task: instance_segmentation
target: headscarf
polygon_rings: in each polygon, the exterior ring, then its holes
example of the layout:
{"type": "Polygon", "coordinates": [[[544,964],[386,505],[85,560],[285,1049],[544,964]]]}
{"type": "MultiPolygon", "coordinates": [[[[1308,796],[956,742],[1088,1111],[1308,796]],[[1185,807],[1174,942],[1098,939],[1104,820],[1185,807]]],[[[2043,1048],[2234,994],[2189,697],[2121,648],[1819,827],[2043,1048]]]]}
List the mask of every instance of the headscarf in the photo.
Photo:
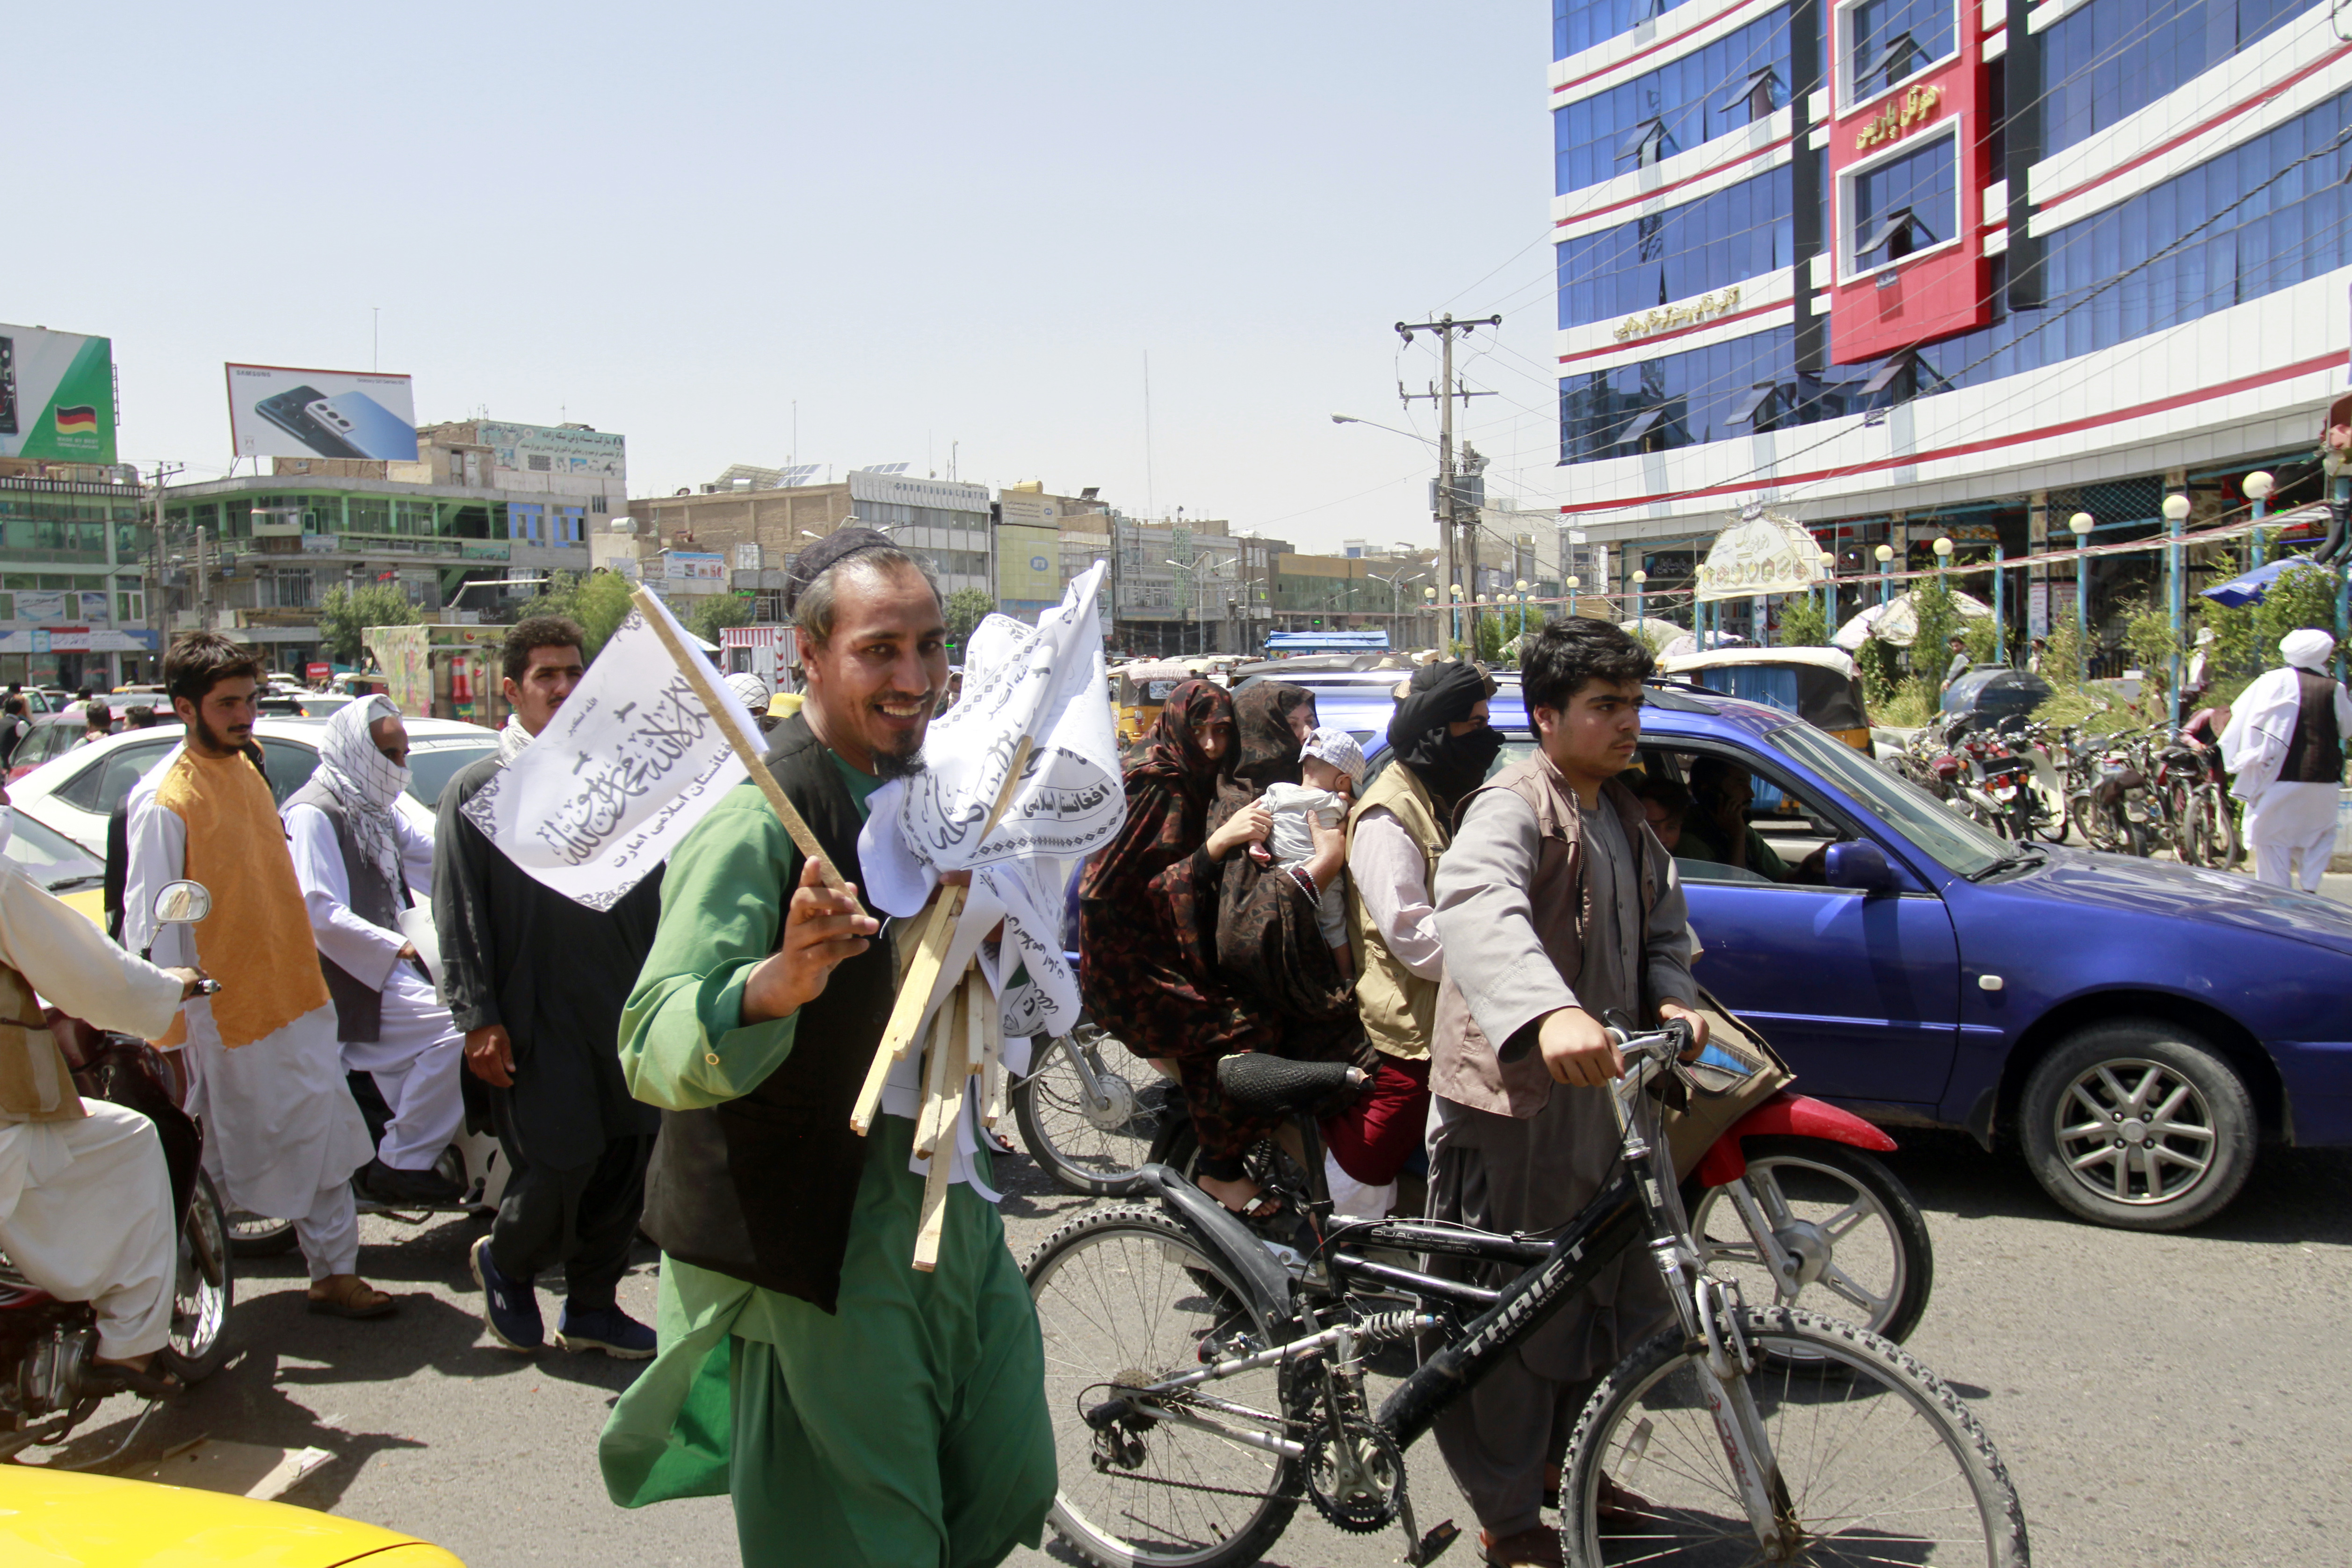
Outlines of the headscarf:
{"type": "Polygon", "coordinates": [[[1451,734],[1449,725],[1468,720],[1478,703],[1491,696],[1496,685],[1480,667],[1465,660],[1428,664],[1416,670],[1391,720],[1387,737],[1396,757],[1450,812],[1454,805],[1483,782],[1504,742],[1501,734],[1487,724],[1461,737],[1451,734]]]}
{"type": "Polygon", "coordinates": [[[535,737],[522,724],[518,714],[510,712],[507,721],[498,733],[499,763],[508,767],[516,761],[535,737]]]}
{"type": "Polygon", "coordinates": [[[766,682],[758,674],[748,672],[740,672],[725,676],[726,683],[750,713],[756,716],[764,715],[772,699],[772,694],[766,682]]]}
{"type": "Polygon", "coordinates": [[[2281,652],[2287,664],[2298,668],[2324,674],[2335,650],[2335,640],[2329,633],[2316,629],[2304,628],[2288,633],[2280,643],[2281,652]]]}
{"type": "Polygon", "coordinates": [[[395,801],[409,784],[409,768],[391,762],[377,747],[369,727],[385,718],[399,718],[399,709],[381,694],[344,705],[328,720],[320,741],[318,777],[343,810],[355,840],[396,893],[403,882],[402,858],[393,812],[395,801]]]}
{"type": "Polygon", "coordinates": [[[1275,782],[1298,784],[1301,780],[1302,741],[1292,727],[1289,716],[1302,704],[1312,704],[1315,696],[1305,687],[1268,680],[1251,686],[1235,699],[1235,761],[1229,779],[1220,784],[1218,802],[1211,824],[1213,830],[1254,800],[1275,782]]]}
{"type": "Polygon", "coordinates": [[[1169,692],[1153,729],[1145,737],[1139,760],[1128,770],[1128,777],[1160,779],[1181,791],[1196,808],[1204,808],[1233,767],[1234,754],[1230,748],[1223,760],[1212,761],[1200,747],[1198,735],[1202,727],[1219,719],[1231,720],[1235,713],[1234,700],[1224,689],[1204,680],[1187,680],[1169,692]]]}

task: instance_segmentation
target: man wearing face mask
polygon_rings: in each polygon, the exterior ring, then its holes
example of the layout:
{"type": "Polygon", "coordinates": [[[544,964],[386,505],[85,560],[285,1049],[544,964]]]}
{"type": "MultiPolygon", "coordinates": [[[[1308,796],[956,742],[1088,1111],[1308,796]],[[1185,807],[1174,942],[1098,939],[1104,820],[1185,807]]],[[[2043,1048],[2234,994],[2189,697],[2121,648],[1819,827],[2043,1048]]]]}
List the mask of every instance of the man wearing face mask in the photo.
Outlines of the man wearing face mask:
{"type": "Polygon", "coordinates": [[[347,704],[328,721],[320,738],[320,765],[282,809],[290,851],[337,1016],[345,1068],[370,1073],[392,1113],[374,1158],[357,1177],[362,1190],[378,1201],[446,1204],[464,1195],[460,1184],[434,1168],[461,1121],[460,1035],[397,922],[416,899],[411,887],[429,889],[434,844],[394,809],[409,780],[407,734],[397,708],[381,694],[347,704]]]}
{"type": "Polygon", "coordinates": [[[497,753],[453,778],[439,804],[431,893],[443,967],[442,996],[464,1037],[466,1067],[488,1087],[492,1116],[510,1175],[491,1233],[475,1242],[470,1260],[491,1335],[503,1347],[530,1354],[541,1348],[545,1329],[532,1281],[541,1271],[563,1265],[567,1295],[555,1342],[569,1351],[598,1350],[625,1360],[651,1356],[655,1333],[619,1309],[615,1296],[640,1216],[656,1113],[630,1097],[615,1049],[622,1009],[657,924],[662,874],[657,869],[606,910],[593,910],[548,887],[511,862],[462,810],[469,800],[545,729],[584,674],[584,632],[562,617],[530,617],[510,629],[503,644],[503,693],[511,708],[497,753]]]}
{"type": "Polygon", "coordinates": [[[1378,1218],[1393,1205],[1398,1174],[1422,1139],[1429,1106],[1429,1040],[1444,967],[1431,893],[1439,857],[1449,844],[1455,804],[1483,782],[1503,743],[1487,720],[1495,682],[1475,663],[1445,662],[1422,665],[1408,683],[1387,730],[1395,760],[1369,786],[1349,817],[1349,927],[1358,967],[1355,996],[1362,1023],[1380,1057],[1370,1093],[1347,1114],[1327,1121],[1327,1177],[1340,1211],[1378,1218]]]}

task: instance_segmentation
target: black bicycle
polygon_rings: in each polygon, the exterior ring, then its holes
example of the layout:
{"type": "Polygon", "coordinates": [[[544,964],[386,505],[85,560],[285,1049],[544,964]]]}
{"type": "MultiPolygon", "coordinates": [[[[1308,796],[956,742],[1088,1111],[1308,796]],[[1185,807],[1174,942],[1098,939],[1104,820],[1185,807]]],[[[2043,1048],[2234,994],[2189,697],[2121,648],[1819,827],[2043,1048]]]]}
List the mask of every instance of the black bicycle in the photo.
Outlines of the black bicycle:
{"type": "MultiPolygon", "coordinates": [[[[1276,1160],[1272,1186],[1307,1224],[1296,1247],[1271,1243],[1164,1165],[1145,1167],[1160,1202],[1086,1212],[1045,1239],[1024,1269],[1040,1318],[1062,1477],[1051,1523],[1069,1546],[1102,1567],[1213,1568],[1255,1562],[1281,1536],[1302,1497],[1339,1530],[1362,1533],[1402,1525],[1409,1563],[1426,1563],[1455,1537],[1450,1523],[1422,1533],[1412,1511],[1403,1452],[1444,1410],[1626,1251],[1646,1243],[1673,1301],[1674,1321],[1606,1375],[1580,1416],[1562,1460],[1562,1543],[1570,1564],[1897,1562],[2023,1566],[2030,1557],[2021,1507],[1989,1437],[1955,1394],[1908,1354],[1879,1336],[1799,1308],[1750,1306],[1701,1264],[1660,1129],[1660,1095],[1729,1093],[1743,1070],[1718,1052],[1685,1065],[1690,1034],[1680,1026],[1621,1040],[1628,1071],[1612,1093],[1623,1156],[1603,1190],[1555,1237],[1504,1236],[1434,1222],[1333,1218],[1312,1122],[1297,1116],[1296,1160],[1276,1160]],[[1366,1395],[1367,1359],[1414,1339],[1422,1360],[1374,1412],[1366,1395]],[[1641,1500],[1631,1531],[1618,1513],[1605,1534],[1597,1510],[1604,1473],[1641,1500]],[[1432,1256],[1483,1267],[1486,1285],[1428,1273],[1432,1256]]],[[[1218,1064],[1225,1092],[1260,1113],[1288,1113],[1329,1093],[1345,1068],[1248,1054],[1218,1064]]]]}

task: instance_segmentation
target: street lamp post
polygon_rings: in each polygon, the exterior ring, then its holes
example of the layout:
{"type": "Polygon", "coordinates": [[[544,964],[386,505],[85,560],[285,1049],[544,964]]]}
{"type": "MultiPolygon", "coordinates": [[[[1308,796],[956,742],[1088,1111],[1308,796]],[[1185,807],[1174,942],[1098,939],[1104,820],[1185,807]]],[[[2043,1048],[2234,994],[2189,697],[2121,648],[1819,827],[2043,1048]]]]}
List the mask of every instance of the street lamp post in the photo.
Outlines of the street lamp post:
{"type": "Polygon", "coordinates": [[[1835,580],[1836,555],[1831,550],[1823,549],[1819,552],[1820,562],[1823,570],[1822,589],[1822,607],[1824,617],[1824,635],[1834,626],[1837,611],[1835,580]]]}
{"type": "Polygon", "coordinates": [[[1891,587],[1890,570],[1894,551],[1890,545],[1883,543],[1874,548],[1874,555],[1878,564],[1881,584],[1880,604],[1883,609],[1889,601],[1891,587]]]}
{"type": "Polygon", "coordinates": [[[2165,497],[2161,508],[2168,525],[2168,606],[2171,637],[2170,687],[2174,723],[2182,717],[2179,706],[2184,669],[2183,640],[2186,616],[2184,529],[2193,504],[2186,494],[2177,492],[2165,497]]]}
{"type": "Polygon", "coordinates": [[[1424,613],[1430,617],[1433,643],[1443,640],[1436,633],[1438,614],[1436,603],[1437,591],[1433,585],[1424,585],[1422,591],[1424,613]]]}
{"type": "Polygon", "coordinates": [[[1647,574],[1645,569],[1637,569],[1632,574],[1631,580],[1634,588],[1635,622],[1637,628],[1642,628],[1646,641],[1646,633],[1643,624],[1645,617],[1644,605],[1644,590],[1647,580],[1647,574]]]}
{"type": "Polygon", "coordinates": [[[2242,487],[2252,502],[2251,567],[2259,569],[2264,562],[2263,521],[2266,516],[2268,498],[2274,491],[2274,478],[2267,470],[2248,474],[2242,487]]]}
{"type": "Polygon", "coordinates": [[[1573,617],[1580,613],[1578,596],[1580,586],[1580,577],[1571,573],[1566,579],[1565,584],[1569,596],[1569,615],[1573,617]]]}
{"type": "MultiPolygon", "coordinates": [[[[2076,562],[2078,680],[2088,680],[2087,612],[2089,560],[2087,554],[2079,553],[2076,562]]],[[[2077,512],[2070,518],[2069,527],[2074,536],[2078,553],[2086,551],[2089,537],[2095,526],[2094,517],[2086,512],[2077,512]]]]}

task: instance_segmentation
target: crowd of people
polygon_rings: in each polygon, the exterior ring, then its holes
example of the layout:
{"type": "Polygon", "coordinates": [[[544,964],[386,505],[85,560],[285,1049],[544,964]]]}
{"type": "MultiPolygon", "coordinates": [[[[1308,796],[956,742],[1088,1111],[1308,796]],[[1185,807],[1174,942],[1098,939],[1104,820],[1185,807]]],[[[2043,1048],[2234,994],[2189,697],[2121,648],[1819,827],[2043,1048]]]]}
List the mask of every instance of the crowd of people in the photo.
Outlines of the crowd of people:
{"type": "MultiPolygon", "coordinates": [[[[208,631],[174,638],[163,676],[184,740],[126,801],[120,947],[0,861],[0,1248],[53,1292],[96,1307],[99,1377],[159,1397],[175,1260],[163,1156],[142,1117],[78,1098],[34,998],[183,1053],[209,1172],[230,1207],[290,1222],[307,1265],[310,1311],[358,1322],[391,1317],[402,1304],[360,1275],[357,1202],[450,1206],[466,1196],[441,1159],[465,1126],[493,1131],[510,1172],[490,1228],[468,1255],[492,1341],[522,1354],[547,1344],[536,1283],[561,1271],[557,1345],[653,1363],[618,1400],[598,1450],[608,1493],[623,1506],[728,1492],[745,1563],[992,1563],[1039,1535],[1055,1480],[1037,1322],[992,1201],[961,1176],[949,1191],[939,1268],[908,1268],[926,1186],[909,1098],[889,1098],[869,1137],[850,1131],[850,1110],[894,1005],[898,970],[858,894],[858,835],[877,789],[914,772],[947,680],[944,606],[931,569],[872,529],[842,528],[800,557],[789,588],[806,690],[771,715],[764,685],[738,685],[768,732],[767,768],[849,885],[831,884],[750,782],[720,800],[656,872],[601,909],[557,894],[512,862],[466,807],[534,744],[585,674],[586,637],[563,618],[526,619],[505,638],[499,748],[450,782],[429,835],[404,818],[408,734],[388,699],[354,700],[324,725],[316,774],[278,806],[252,735],[263,673],[251,650],[208,631]],[[631,1318],[615,1293],[640,1228],[662,1249],[656,1324],[631,1318]],[[184,877],[211,890],[208,919],[160,924],[156,894],[184,877]]],[[[1414,1212],[1492,1231],[1545,1232],[1569,1220],[1597,1189],[1617,1148],[1602,1089],[1622,1067],[1606,1027],[1684,1019],[1706,1037],[1678,869],[1695,860],[1773,881],[1798,877],[1745,822],[1752,781],[1727,763],[1693,767],[1686,782],[1633,768],[1650,651],[1616,625],[1570,618],[1528,638],[1519,678],[1536,746],[1501,768],[1491,677],[1468,661],[1425,663],[1399,688],[1378,772],[1351,734],[1320,726],[1313,692],[1281,679],[1177,685],[1125,768],[1126,825],[1076,884],[1084,1003],[1190,1113],[1202,1189],[1275,1238],[1300,1223],[1253,1173],[1252,1152],[1292,1131],[1223,1092],[1216,1064],[1244,1051],[1357,1068],[1317,1107],[1331,1196],[1346,1213],[1414,1212]]],[[[1496,1565],[1557,1563],[1555,1457],[1600,1374],[1666,1317],[1655,1278],[1637,1258],[1608,1271],[1437,1423],[1435,1437],[1496,1565]]],[[[2340,753],[2352,706],[2318,671],[2314,632],[2247,695],[2221,743],[2281,834],[2303,832],[2305,776],[2340,753]]],[[[1605,1484],[1603,1521],[1639,1500],[1605,1484]]]]}

